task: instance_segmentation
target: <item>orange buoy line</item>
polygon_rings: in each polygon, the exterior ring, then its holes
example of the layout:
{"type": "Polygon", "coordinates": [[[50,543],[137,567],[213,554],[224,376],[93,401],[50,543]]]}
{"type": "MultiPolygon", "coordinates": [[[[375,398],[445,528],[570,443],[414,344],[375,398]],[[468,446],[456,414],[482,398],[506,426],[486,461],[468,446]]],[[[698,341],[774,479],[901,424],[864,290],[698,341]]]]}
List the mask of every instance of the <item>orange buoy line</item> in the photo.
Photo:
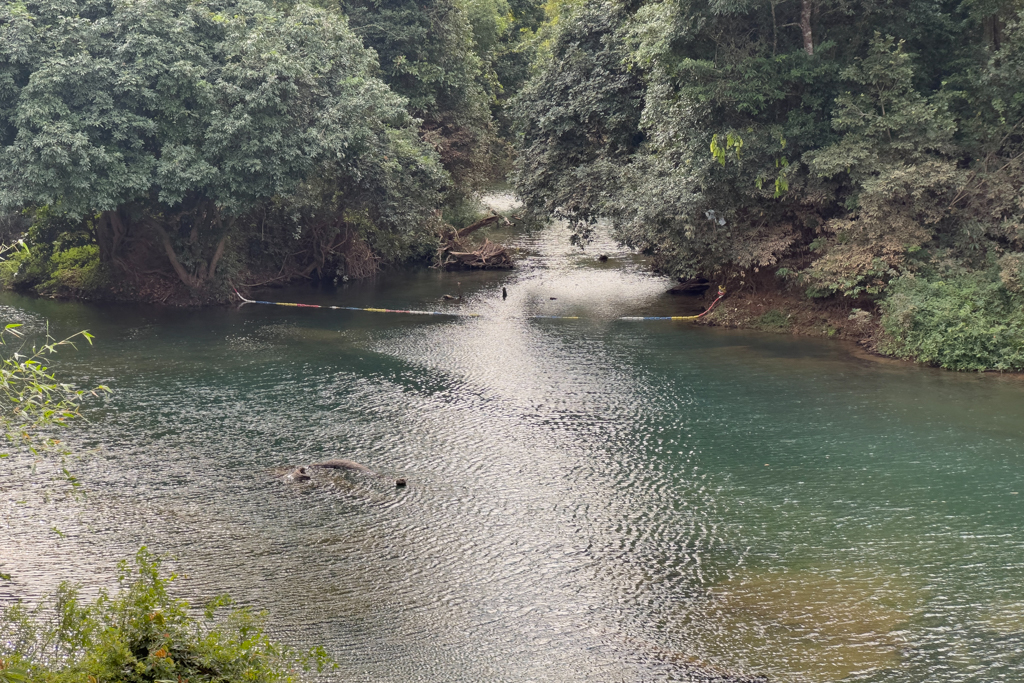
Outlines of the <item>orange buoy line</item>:
{"type": "MultiPolygon", "coordinates": [[[[374,308],[277,302],[246,299],[235,288],[235,293],[244,304],[258,304],[291,307],[383,313],[479,318],[481,314],[471,313],[374,308]]],[[[691,316],[626,316],[615,319],[626,321],[653,321],[657,320],[682,321],[700,319],[712,311],[715,306],[725,295],[725,289],[720,286],[718,296],[702,314],[691,316]]],[[[525,316],[530,319],[546,319],[579,320],[581,316],[534,315],[525,316]]]]}

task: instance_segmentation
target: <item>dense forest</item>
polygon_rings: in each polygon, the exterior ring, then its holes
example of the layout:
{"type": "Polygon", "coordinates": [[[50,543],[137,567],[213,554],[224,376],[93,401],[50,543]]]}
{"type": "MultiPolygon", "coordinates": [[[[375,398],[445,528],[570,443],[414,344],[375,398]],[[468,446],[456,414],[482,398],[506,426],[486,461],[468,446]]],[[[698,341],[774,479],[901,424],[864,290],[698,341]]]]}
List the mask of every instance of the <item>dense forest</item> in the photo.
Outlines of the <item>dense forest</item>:
{"type": "Polygon", "coordinates": [[[1024,368],[1022,160],[1024,156],[1024,37],[1019,2],[894,2],[809,0],[774,2],[666,0],[583,6],[565,17],[551,41],[546,61],[517,100],[515,114],[520,133],[517,183],[528,204],[571,221],[582,243],[597,218],[611,219],[621,241],[653,254],[660,269],[679,276],[789,284],[811,298],[853,301],[865,310],[882,306],[882,351],[954,368],[1024,368]]]}
{"type": "Polygon", "coordinates": [[[5,284],[46,294],[198,302],[222,299],[230,286],[368,276],[384,265],[429,261],[447,224],[468,220],[474,194],[510,172],[517,191],[534,213],[568,220],[581,246],[599,219],[610,223],[618,240],[652,255],[656,269],[681,278],[703,277],[732,285],[748,282],[881,314],[883,352],[959,369],[1024,369],[1024,91],[1024,2],[992,0],[876,2],[872,0],[634,0],[601,4],[552,0],[350,0],[317,2],[49,0],[5,3],[0,11],[0,219],[11,248],[1,270],[5,284]]]}

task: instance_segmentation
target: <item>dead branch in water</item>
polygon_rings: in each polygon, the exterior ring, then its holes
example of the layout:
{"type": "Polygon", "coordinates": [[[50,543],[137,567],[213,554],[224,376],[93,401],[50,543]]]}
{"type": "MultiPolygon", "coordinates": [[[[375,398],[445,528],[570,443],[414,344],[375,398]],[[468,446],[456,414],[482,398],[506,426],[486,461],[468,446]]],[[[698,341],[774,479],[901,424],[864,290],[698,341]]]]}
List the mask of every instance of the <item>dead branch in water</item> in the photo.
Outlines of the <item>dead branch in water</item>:
{"type": "Polygon", "coordinates": [[[480,269],[497,268],[504,269],[514,267],[513,259],[506,248],[485,238],[484,244],[475,249],[468,248],[461,240],[479,229],[501,221],[510,224],[508,219],[492,211],[492,215],[479,220],[460,230],[449,229],[441,233],[441,244],[438,249],[437,261],[438,267],[445,269],[451,268],[460,269],[480,269]]]}
{"type": "Polygon", "coordinates": [[[479,229],[486,226],[502,220],[507,224],[511,222],[496,213],[492,215],[477,221],[462,229],[457,231],[456,234],[459,239],[464,238],[479,229]]]}

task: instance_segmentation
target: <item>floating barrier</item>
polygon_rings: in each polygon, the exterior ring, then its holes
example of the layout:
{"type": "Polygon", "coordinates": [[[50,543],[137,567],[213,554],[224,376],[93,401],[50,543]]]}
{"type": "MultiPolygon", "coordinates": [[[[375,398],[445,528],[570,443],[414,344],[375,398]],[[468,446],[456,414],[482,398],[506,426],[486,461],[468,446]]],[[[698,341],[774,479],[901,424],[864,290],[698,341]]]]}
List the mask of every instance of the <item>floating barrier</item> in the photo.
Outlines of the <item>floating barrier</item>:
{"type": "MultiPolygon", "coordinates": [[[[456,312],[391,309],[308,304],[251,300],[243,296],[235,288],[235,293],[244,304],[256,304],[332,310],[342,310],[364,312],[459,317],[479,318],[481,314],[456,312]]],[[[700,319],[712,311],[715,306],[725,295],[725,289],[719,285],[718,296],[702,314],[691,316],[627,316],[615,319],[624,321],[683,321],[700,319]]],[[[581,316],[534,315],[524,317],[532,319],[580,320],[581,316]]]]}
{"type": "Polygon", "coordinates": [[[428,315],[462,317],[480,317],[479,314],[455,312],[429,311],[374,308],[366,308],[342,306],[308,304],[251,300],[243,296],[235,289],[236,295],[246,304],[257,304],[304,308],[309,308],[333,310],[342,310],[381,313],[391,313],[415,315],[428,315]]]}

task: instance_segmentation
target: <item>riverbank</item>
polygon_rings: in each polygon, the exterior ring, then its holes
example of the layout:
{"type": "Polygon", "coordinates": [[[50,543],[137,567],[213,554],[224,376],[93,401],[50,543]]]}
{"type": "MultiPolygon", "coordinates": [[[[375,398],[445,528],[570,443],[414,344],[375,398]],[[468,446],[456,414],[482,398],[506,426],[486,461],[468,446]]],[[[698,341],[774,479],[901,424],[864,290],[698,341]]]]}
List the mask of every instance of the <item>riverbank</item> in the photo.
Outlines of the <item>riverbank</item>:
{"type": "MultiPolygon", "coordinates": [[[[808,298],[804,286],[777,277],[771,268],[759,273],[738,274],[725,282],[713,281],[703,298],[681,296],[670,315],[694,315],[710,303],[718,285],[725,285],[729,294],[700,325],[846,340],[859,344],[866,353],[955,370],[1013,372],[1024,368],[1024,346],[1016,301],[1021,298],[998,283],[967,277],[938,281],[905,277],[891,282],[886,291],[886,300],[895,304],[889,313],[884,334],[879,301],[868,298],[808,298]]],[[[202,289],[187,289],[173,273],[155,267],[142,276],[132,271],[115,278],[99,260],[96,247],[78,247],[48,256],[38,248],[15,251],[0,266],[0,287],[46,298],[121,304],[141,304],[188,308],[228,305],[236,301],[235,286],[245,295],[263,288],[303,283],[330,288],[362,280],[392,280],[433,262],[436,271],[442,252],[458,251],[460,257],[500,251],[505,261],[515,258],[528,262],[531,255],[505,248],[541,226],[524,222],[524,208],[512,192],[498,188],[481,196],[445,233],[454,243],[439,235],[436,243],[424,245],[417,260],[389,264],[367,251],[360,260],[373,266],[356,268],[346,255],[345,265],[293,277],[275,276],[278,265],[259,276],[242,268],[231,269],[202,289]],[[480,230],[466,228],[493,220],[480,230]]],[[[613,242],[610,234],[604,234],[604,244],[589,243],[584,251],[571,248],[573,261],[587,262],[606,257],[601,267],[616,268],[628,260],[631,268],[650,271],[650,260],[613,242]]]]}
{"type": "Polygon", "coordinates": [[[710,314],[700,320],[699,324],[712,327],[747,329],[787,334],[853,341],[876,354],[881,333],[880,313],[873,304],[862,302],[808,299],[802,292],[787,288],[762,284],[761,286],[741,286],[728,289],[728,294],[710,314]]]}

